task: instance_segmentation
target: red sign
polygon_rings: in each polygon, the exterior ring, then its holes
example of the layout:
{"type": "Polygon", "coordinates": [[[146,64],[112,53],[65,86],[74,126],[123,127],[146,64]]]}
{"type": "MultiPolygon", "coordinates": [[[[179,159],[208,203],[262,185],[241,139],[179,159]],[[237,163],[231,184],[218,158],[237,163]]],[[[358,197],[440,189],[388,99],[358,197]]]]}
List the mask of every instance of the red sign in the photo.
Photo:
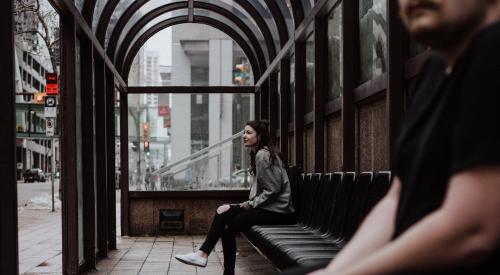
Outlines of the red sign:
{"type": "Polygon", "coordinates": [[[46,77],[45,75],[46,81],[46,89],[45,91],[47,95],[58,95],[58,78],[56,73],[46,73],[46,77]]]}
{"type": "Polygon", "coordinates": [[[46,87],[45,91],[47,95],[58,95],[58,85],[56,84],[47,84],[46,87]]]}
{"type": "Polygon", "coordinates": [[[159,116],[161,116],[166,117],[170,115],[170,107],[168,106],[158,106],[158,112],[159,116]]]}

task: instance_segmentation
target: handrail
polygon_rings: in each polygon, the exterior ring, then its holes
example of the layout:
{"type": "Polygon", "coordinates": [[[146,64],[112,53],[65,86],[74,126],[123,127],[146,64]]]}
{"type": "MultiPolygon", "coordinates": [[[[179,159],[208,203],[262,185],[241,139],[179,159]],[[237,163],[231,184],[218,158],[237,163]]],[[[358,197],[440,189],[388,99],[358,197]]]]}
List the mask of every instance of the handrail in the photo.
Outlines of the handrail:
{"type": "Polygon", "coordinates": [[[157,175],[162,174],[170,170],[171,168],[176,166],[188,160],[192,160],[202,155],[216,147],[218,147],[223,144],[233,140],[238,137],[242,136],[243,135],[243,131],[241,131],[215,144],[209,146],[199,151],[194,153],[166,166],[152,172],[152,174],[157,175]]]}

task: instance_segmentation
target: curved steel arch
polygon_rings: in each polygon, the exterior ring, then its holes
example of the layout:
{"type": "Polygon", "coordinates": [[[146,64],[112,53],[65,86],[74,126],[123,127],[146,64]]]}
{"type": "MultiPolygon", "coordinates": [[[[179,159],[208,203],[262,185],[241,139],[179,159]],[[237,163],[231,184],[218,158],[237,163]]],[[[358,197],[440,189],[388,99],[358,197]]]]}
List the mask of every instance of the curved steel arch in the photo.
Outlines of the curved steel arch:
{"type": "Polygon", "coordinates": [[[243,9],[249,13],[255,21],[258,27],[261,31],[265,39],[268,40],[272,41],[272,47],[268,46],[268,48],[270,52],[270,56],[273,56],[273,60],[276,55],[276,48],[274,45],[274,39],[272,34],[269,28],[264,19],[260,14],[255,7],[246,0],[235,0],[233,1],[240,5],[243,9]]]}
{"type": "Polygon", "coordinates": [[[283,15],[280,10],[275,1],[277,0],[264,0],[266,4],[269,8],[271,12],[273,18],[278,29],[278,31],[280,38],[280,43],[282,48],[287,42],[290,36],[288,32],[288,29],[286,25],[286,22],[283,15]]]}
{"type": "Polygon", "coordinates": [[[300,0],[292,0],[290,1],[293,13],[294,23],[295,30],[298,27],[304,18],[304,8],[300,0]]]}
{"type": "MultiPolygon", "coordinates": [[[[155,25],[138,38],[132,46],[126,56],[124,62],[118,65],[122,66],[121,74],[128,80],[128,76],[132,62],[137,53],[147,40],[155,34],[164,29],[176,25],[186,23],[190,23],[187,16],[181,16],[175,17],[163,21],[155,25]]],[[[218,29],[232,38],[241,48],[249,60],[255,80],[259,78],[261,74],[261,69],[253,52],[250,47],[238,33],[228,26],[214,19],[203,16],[194,16],[194,23],[198,23],[208,25],[218,29]]]]}
{"type": "MultiPolygon", "coordinates": [[[[106,31],[110,21],[113,13],[120,0],[108,0],[103,11],[102,11],[101,15],[98,19],[98,23],[96,31],[96,37],[103,47],[104,49],[106,31]]],[[[148,1],[146,0],[138,0],[135,2],[148,1]]]]}
{"type": "Polygon", "coordinates": [[[152,10],[139,19],[132,27],[125,36],[123,40],[120,45],[108,43],[108,55],[113,61],[120,60],[124,57],[129,46],[133,39],[142,28],[148,23],[155,18],[163,14],[173,11],[181,9],[188,9],[188,2],[175,2],[173,3],[166,4],[152,10]]]}
{"type": "MultiPolygon", "coordinates": [[[[226,13],[221,15],[229,20],[240,28],[250,42],[255,53],[259,61],[264,61],[264,65],[260,65],[261,70],[267,67],[267,65],[264,60],[265,60],[263,51],[259,44],[257,39],[254,35],[252,31],[238,18],[231,13],[226,10],[216,6],[212,4],[205,3],[205,9],[220,14],[220,12],[226,13]]],[[[117,62],[124,59],[128,49],[130,48],[130,44],[136,36],[139,31],[149,22],[161,14],[158,10],[157,12],[148,14],[143,17],[133,26],[133,30],[130,30],[127,34],[125,38],[118,48],[118,52],[117,56],[113,60],[117,62]]],[[[172,8],[172,4],[168,4],[161,7],[164,9],[168,9],[168,11],[173,11],[181,8],[172,8]]],[[[108,49],[109,48],[115,48],[115,45],[109,45],[108,49]]]]}
{"type": "MultiPolygon", "coordinates": [[[[118,42],[120,34],[123,30],[126,24],[137,10],[139,10],[149,0],[137,0],[130,6],[127,9],[122,15],[113,29],[107,48],[108,50],[108,56],[114,56],[116,45],[118,42]]],[[[272,35],[264,20],[251,1],[245,0],[234,0],[250,14],[257,24],[265,39],[272,36],[272,35]]],[[[273,20],[277,26],[280,44],[282,47],[287,42],[288,38],[287,31],[284,19],[283,17],[280,25],[274,17],[273,20]]],[[[104,34],[98,34],[104,37],[109,21],[108,19],[105,26],[99,26],[105,30],[100,30],[104,34]]],[[[274,8],[270,6],[270,10],[281,15],[281,13],[275,5],[274,8]]],[[[271,3],[276,0],[270,0],[271,3]]],[[[116,0],[108,0],[111,1],[118,1],[116,0]]]]}
{"type": "Polygon", "coordinates": [[[89,26],[92,26],[92,21],[95,7],[96,3],[99,0],[85,0],[81,13],[85,20],[89,26]]]}
{"type": "MultiPolygon", "coordinates": [[[[113,47],[106,46],[108,52],[108,56],[114,57],[116,48],[115,46],[118,42],[120,35],[120,34],[128,21],[132,18],[133,14],[138,10],[145,4],[149,1],[147,0],[137,0],[130,6],[126,9],[126,10],[118,20],[112,32],[109,40],[108,45],[113,45],[113,47]]],[[[186,4],[187,6],[187,1],[186,4]]]]}
{"type": "MultiPolygon", "coordinates": [[[[262,52],[262,49],[258,40],[259,39],[255,36],[253,31],[237,16],[236,16],[231,12],[226,9],[216,5],[205,2],[200,2],[194,1],[194,8],[198,8],[208,10],[219,14],[228,19],[238,26],[246,35],[254,45],[255,50],[258,58],[259,56],[259,52],[257,48],[255,48],[258,45],[262,52]],[[249,35],[252,34],[253,38],[249,35]]],[[[271,62],[275,55],[275,53],[273,56],[269,50],[270,48],[274,48],[273,44],[273,40],[266,40],[267,54],[268,59],[267,60],[267,66],[271,62]]]]}

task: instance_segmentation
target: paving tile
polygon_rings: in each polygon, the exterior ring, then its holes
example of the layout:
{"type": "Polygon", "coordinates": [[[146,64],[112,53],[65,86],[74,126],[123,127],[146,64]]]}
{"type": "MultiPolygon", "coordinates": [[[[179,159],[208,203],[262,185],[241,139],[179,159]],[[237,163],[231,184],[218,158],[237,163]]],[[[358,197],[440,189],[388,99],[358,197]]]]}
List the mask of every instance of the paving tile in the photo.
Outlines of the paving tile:
{"type": "MultiPolygon", "coordinates": [[[[192,252],[198,250],[204,241],[205,236],[168,235],[155,237],[150,236],[144,237],[137,237],[117,236],[117,249],[108,252],[108,257],[97,262],[96,270],[86,273],[93,275],[115,274],[122,275],[136,274],[147,275],[153,274],[188,275],[219,275],[223,273],[223,259],[222,246],[219,240],[208,259],[208,264],[206,268],[193,267],[175,260],[174,255],[192,252]]],[[[19,254],[20,264],[19,268],[20,274],[27,275],[44,274],[42,275],[54,274],[61,275],[62,265],[62,253],[60,212],[38,223],[34,223],[29,226],[20,227],[19,236],[19,254]]],[[[238,251],[236,259],[236,270],[238,275],[266,275],[276,273],[275,269],[257,250],[241,237],[237,236],[237,243],[238,251]]],[[[33,214],[40,215],[43,213],[39,212],[33,214]]]]}

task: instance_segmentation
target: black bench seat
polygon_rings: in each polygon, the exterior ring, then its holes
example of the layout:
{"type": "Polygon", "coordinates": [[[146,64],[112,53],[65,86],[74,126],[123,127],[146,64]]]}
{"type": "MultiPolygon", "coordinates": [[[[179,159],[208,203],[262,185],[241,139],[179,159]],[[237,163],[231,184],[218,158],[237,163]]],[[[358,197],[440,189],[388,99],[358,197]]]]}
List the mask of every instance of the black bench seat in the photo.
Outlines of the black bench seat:
{"type": "Polygon", "coordinates": [[[363,219],[373,207],[379,199],[383,197],[389,188],[391,177],[390,172],[385,171],[376,173],[370,172],[364,172],[357,174],[353,172],[340,172],[320,174],[305,174],[296,182],[291,182],[296,193],[293,200],[299,200],[296,209],[297,220],[295,224],[283,225],[268,225],[254,226],[243,234],[252,244],[276,266],[281,269],[293,267],[320,264],[326,264],[338,254],[348,240],[354,235],[355,231],[363,219]]]}

